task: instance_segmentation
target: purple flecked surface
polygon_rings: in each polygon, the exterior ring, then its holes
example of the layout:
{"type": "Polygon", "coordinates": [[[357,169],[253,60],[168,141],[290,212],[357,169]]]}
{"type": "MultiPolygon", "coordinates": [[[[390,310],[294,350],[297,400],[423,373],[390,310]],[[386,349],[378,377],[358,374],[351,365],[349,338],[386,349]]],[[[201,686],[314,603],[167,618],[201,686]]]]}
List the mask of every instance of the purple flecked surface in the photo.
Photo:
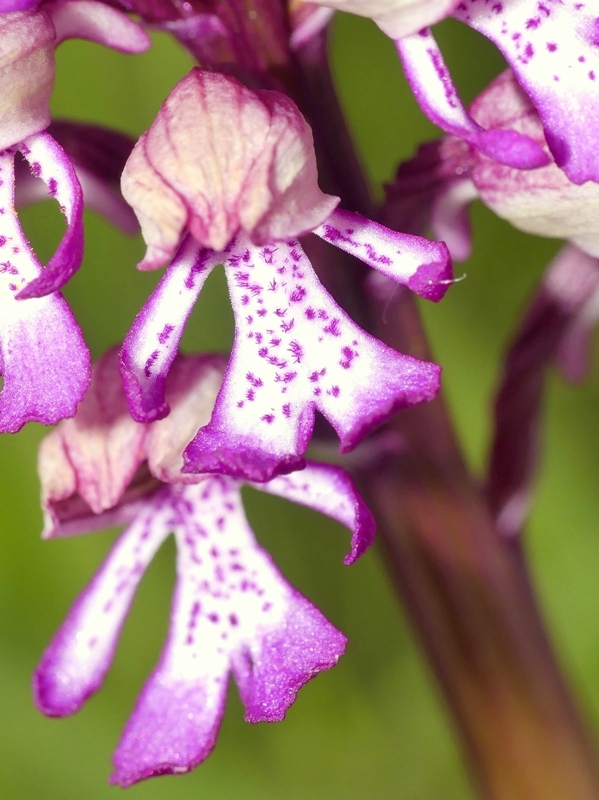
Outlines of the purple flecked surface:
{"type": "Polygon", "coordinates": [[[499,162],[522,169],[533,169],[548,163],[548,156],[536,142],[523,134],[510,131],[485,131],[467,112],[460,99],[437,43],[429,30],[424,30],[396,42],[398,53],[403,63],[406,75],[415,96],[425,114],[443,130],[462,139],[499,162]]]}
{"type": "Polygon", "coordinates": [[[296,698],[297,691],[319,672],[335,666],[344,651],[347,640],[309,601],[298,593],[293,593],[281,625],[267,633],[259,641],[258,648],[251,653],[251,657],[243,653],[234,660],[234,674],[246,711],[245,720],[252,723],[281,721],[296,698]]]}
{"type": "Polygon", "coordinates": [[[166,376],[177,353],[180,340],[188,317],[207,278],[214,266],[223,260],[222,256],[197,245],[192,238],[188,236],[160,282],[140,312],[126,337],[120,354],[121,374],[131,414],[139,422],[150,422],[165,417],[170,410],[165,398],[166,376]]]}
{"type": "Polygon", "coordinates": [[[596,142],[599,135],[599,106],[596,101],[599,76],[599,24],[595,4],[564,0],[559,2],[539,3],[534,0],[490,4],[484,0],[472,0],[458,6],[454,16],[489,38],[500,48],[520,83],[536,107],[545,129],[545,137],[556,162],[574,183],[581,184],[588,180],[599,181],[599,162],[596,155],[596,142]]]}
{"type": "MultiPolygon", "coordinates": [[[[187,772],[203,760],[214,747],[223,711],[229,672],[236,674],[249,722],[282,720],[299,688],[319,672],[335,665],[345,649],[346,638],[327,621],[318,609],[288,584],[266,552],[259,547],[244,514],[239,482],[224,476],[213,476],[195,485],[164,486],[137,503],[134,519],[113,548],[89,587],[84,591],[46,651],[34,678],[35,701],[42,712],[55,717],[73,713],[101,684],[112,659],[121,628],[144,570],[167,534],[174,532],[177,548],[177,576],[168,637],[158,665],[142,691],[116,751],[112,781],[124,786],[158,774],[187,772]]],[[[342,497],[336,506],[311,492],[314,507],[329,506],[334,517],[352,524],[356,538],[365,516],[359,500],[337,469],[315,465],[312,471],[320,476],[319,492],[325,492],[325,476],[345,485],[347,506],[344,510],[342,497]]]]}
{"type": "Polygon", "coordinates": [[[47,186],[49,195],[56,199],[67,221],[67,229],[55,253],[40,274],[21,289],[17,296],[21,300],[48,295],[58,290],[66,284],[80,266],[83,255],[83,195],[74,169],[67,155],[56,141],[48,133],[40,133],[29,137],[17,147],[28,162],[33,175],[42,179],[47,186]]]}
{"type": "Polygon", "coordinates": [[[350,253],[393,281],[407,286],[417,294],[436,302],[442,298],[452,282],[453,275],[451,261],[446,245],[442,242],[434,242],[419,236],[397,232],[352,212],[336,209],[315,232],[325,240],[345,251],[350,253]]]}
{"type": "Polygon", "coordinates": [[[300,467],[312,432],[315,410],[319,410],[339,433],[343,452],[354,447],[367,433],[399,409],[433,398],[439,387],[439,366],[401,355],[360,329],[324,289],[296,239],[259,249],[239,236],[226,258],[225,267],[236,324],[234,346],[210,422],[200,430],[185,452],[185,472],[222,472],[251,480],[266,480],[300,467]]]}

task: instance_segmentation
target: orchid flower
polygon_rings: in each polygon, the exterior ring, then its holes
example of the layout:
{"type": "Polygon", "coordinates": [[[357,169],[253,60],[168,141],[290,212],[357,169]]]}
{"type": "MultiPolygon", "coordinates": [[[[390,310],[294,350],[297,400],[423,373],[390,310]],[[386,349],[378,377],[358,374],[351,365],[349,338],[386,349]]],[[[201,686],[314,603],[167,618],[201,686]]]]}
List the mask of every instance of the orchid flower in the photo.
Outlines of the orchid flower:
{"type": "Polygon", "coordinates": [[[3,380],[0,402],[0,432],[15,432],[30,420],[51,424],[74,414],[89,382],[90,370],[89,355],[80,331],[65,301],[57,292],[79,267],[83,253],[83,199],[80,184],[68,157],[52,136],[44,132],[50,121],[48,104],[54,77],[54,49],[61,41],[74,36],[91,39],[127,52],[139,52],[148,46],[147,34],[120,11],[91,0],[58,0],[30,10],[28,4],[4,7],[0,22],[0,273],[2,279],[0,338],[0,364],[3,380]],[[67,220],[67,230],[55,254],[45,267],[39,262],[21,227],[15,209],[15,157],[18,152],[29,164],[32,176],[44,183],[50,196],[56,199],[67,220]]]}
{"type": "Polygon", "coordinates": [[[596,81],[599,77],[598,23],[592,5],[571,0],[504,0],[494,3],[485,0],[414,2],[403,0],[383,0],[373,3],[362,0],[314,0],[319,4],[372,18],[395,43],[416,98],[429,118],[447,132],[459,137],[501,163],[523,169],[543,166],[548,160],[528,138],[510,129],[501,131],[483,126],[467,113],[459,97],[439,49],[427,25],[450,15],[483,34],[497,45],[513,70],[517,79],[537,109],[552,156],[573,182],[599,181],[599,168],[595,152],[595,142],[599,129],[596,81]]]}
{"type": "MultiPolygon", "coordinates": [[[[174,533],[177,546],[177,577],[169,636],[159,663],[142,692],[115,753],[112,781],[124,786],[158,774],[187,772],[206,758],[214,746],[224,708],[229,673],[233,671],[249,722],[282,720],[300,688],[319,672],[332,667],[343,653],[346,640],[309,601],[288,584],[265,551],[259,547],[244,515],[239,482],[225,476],[181,475],[182,450],[191,426],[208,418],[225,363],[217,356],[178,357],[169,376],[167,395],[173,409],[168,419],[142,425],[130,419],[119,380],[117,354],[112,350],[96,365],[90,388],[75,419],[64,422],[43,441],[39,462],[48,539],[126,521],[128,525],[89,586],[80,596],[45,653],[34,678],[36,702],[44,713],[57,717],[75,712],[100,686],[112,660],[118,637],[140,580],[151,559],[169,533],[174,533]]],[[[372,516],[357,493],[349,476],[338,467],[310,463],[302,472],[254,486],[260,490],[312,507],[341,522],[353,531],[352,549],[345,562],[352,563],[370,543],[375,529],[372,516]]]]}
{"type": "Polygon", "coordinates": [[[150,46],[150,40],[143,28],[120,11],[97,0],[52,0],[37,4],[16,1],[0,5],[0,151],[18,143],[48,127],[50,122],[49,101],[54,81],[55,61],[54,50],[63,41],[74,37],[97,42],[124,53],[141,53],[150,46]]]}
{"type": "Polygon", "coordinates": [[[400,408],[431,399],[438,389],[439,368],[400,354],[363,332],[324,290],[296,237],[310,231],[357,257],[382,274],[433,300],[441,298],[452,279],[445,245],[392,231],[351,212],[335,210],[338,200],[319,191],[311,132],[294,103],[278,92],[249,90],[232,77],[194,69],[172,92],[149,131],[137,143],[123,173],[122,190],[139,219],[148,250],[139,268],[155,268],[175,257],[126,338],[122,352],[122,373],[132,415],[140,422],[164,417],[169,411],[164,396],[165,376],[176,354],[186,320],[208,275],[217,264],[224,264],[236,323],[235,343],[210,422],[202,428],[186,450],[185,472],[217,472],[261,482],[301,467],[313,426],[315,410],[321,411],[340,435],[342,451],[352,449],[370,430],[400,408]]]}
{"type": "MultiPolygon", "coordinates": [[[[567,239],[567,244],[550,264],[509,350],[496,400],[495,417],[496,426],[487,483],[487,495],[501,534],[511,539],[519,535],[527,515],[538,458],[538,442],[544,382],[548,366],[555,362],[568,380],[580,379],[586,371],[590,336],[599,318],[599,186],[593,182],[577,186],[554,162],[535,171],[523,171],[502,165],[451,136],[441,141],[424,145],[414,159],[400,166],[395,183],[388,187],[387,219],[415,230],[424,230],[428,223],[436,236],[444,236],[454,258],[460,260],[469,257],[471,245],[467,214],[470,203],[477,198],[520,230],[541,236],[567,239]]],[[[524,133],[548,151],[541,119],[509,69],[478,96],[470,108],[471,114],[481,125],[512,129],[524,133]]]]}
{"type": "MultiPolygon", "coordinates": [[[[428,210],[434,235],[444,235],[454,257],[466,258],[470,248],[469,233],[465,216],[468,205],[477,197],[497,214],[522,231],[546,237],[567,239],[591,257],[599,257],[599,188],[593,181],[577,186],[554,162],[534,171],[524,171],[499,164],[479,151],[449,137],[440,142],[424,146],[416,159],[400,167],[395,183],[388,188],[389,219],[402,220],[408,204],[424,204],[428,210]],[[393,210],[396,200],[401,210],[396,218],[393,210]],[[406,203],[405,198],[409,190],[412,199],[406,203]]],[[[502,129],[507,128],[522,132],[548,150],[541,121],[533,105],[508,70],[498,77],[473,103],[470,110],[473,117],[482,124],[502,129]]]]}
{"type": "Polygon", "coordinates": [[[0,396],[0,432],[14,432],[31,420],[53,425],[64,417],[72,416],[89,383],[90,363],[88,351],[78,327],[64,299],[56,290],[56,276],[70,275],[79,264],[82,254],[82,200],[80,187],[70,162],[58,144],[45,132],[28,138],[17,147],[0,152],[0,276],[2,280],[0,334],[0,365],[3,378],[2,392],[0,396]],[[14,156],[18,149],[28,162],[34,175],[44,181],[50,193],[59,203],[67,219],[67,230],[54,256],[45,268],[41,265],[23,232],[14,207],[14,156]]]}

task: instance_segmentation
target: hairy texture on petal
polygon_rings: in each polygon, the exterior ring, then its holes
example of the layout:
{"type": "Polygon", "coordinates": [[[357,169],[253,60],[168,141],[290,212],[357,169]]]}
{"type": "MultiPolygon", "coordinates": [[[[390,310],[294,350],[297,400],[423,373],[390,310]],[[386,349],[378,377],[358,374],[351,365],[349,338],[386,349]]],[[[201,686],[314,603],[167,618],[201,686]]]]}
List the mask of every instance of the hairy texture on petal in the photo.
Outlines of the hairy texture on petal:
{"type": "Polygon", "coordinates": [[[249,719],[282,719],[298,689],[319,671],[334,666],[344,649],[345,639],[310,603],[295,592],[275,568],[267,554],[258,546],[244,516],[237,482],[217,476],[197,486],[170,488],[174,527],[178,550],[177,580],[169,638],[159,664],[143,690],[115,754],[112,781],[124,786],[157,774],[187,772],[205,758],[214,746],[224,703],[228,671],[233,666],[249,719]]]}
{"type": "Polygon", "coordinates": [[[130,607],[140,579],[156,551],[169,532],[169,517],[171,513],[167,496],[163,492],[150,501],[134,522],[120,537],[90,584],[79,598],[45,652],[34,676],[34,693],[36,705],[45,714],[51,716],[64,716],[76,712],[89,697],[99,689],[112,661],[119,634],[130,607]]]}
{"type": "Polygon", "coordinates": [[[166,377],[169,369],[175,358],[186,321],[206,279],[215,265],[223,261],[223,256],[198,247],[191,237],[187,237],[173,262],[137,317],[125,339],[121,353],[121,374],[131,414],[138,422],[151,422],[166,416],[170,409],[165,397],[166,377]]]}
{"type": "Polygon", "coordinates": [[[308,461],[304,469],[285,476],[280,476],[266,483],[253,484],[254,488],[276,495],[319,511],[340,522],[353,532],[351,550],[344,560],[347,565],[352,564],[372,543],[375,532],[375,521],[369,509],[358,492],[350,475],[340,467],[308,461]]]}
{"type": "Polygon", "coordinates": [[[439,367],[395,352],[357,327],[322,287],[297,240],[258,249],[239,237],[227,260],[226,271],[236,322],[236,334],[232,354],[209,425],[200,430],[185,452],[185,472],[219,472],[260,482],[303,467],[303,456],[312,432],[315,410],[319,409],[339,433],[342,452],[354,448],[366,434],[400,408],[431,399],[439,389],[439,367]]]}
{"type": "Polygon", "coordinates": [[[313,232],[343,250],[350,253],[395,282],[405,285],[418,294],[436,302],[442,298],[452,282],[453,276],[449,254],[444,243],[432,242],[419,236],[397,232],[357,214],[337,209],[329,217],[325,223],[313,232]]]}
{"type": "Polygon", "coordinates": [[[458,95],[439,49],[430,31],[425,30],[396,42],[398,52],[402,60],[407,77],[415,96],[424,112],[431,120],[445,131],[459,137],[498,162],[522,169],[533,169],[548,164],[550,159],[539,144],[529,137],[511,129],[504,130],[481,126],[467,113],[458,95]]]}
{"type": "Polygon", "coordinates": [[[54,59],[55,29],[50,16],[44,11],[23,9],[0,17],[0,151],[18,143],[27,137],[47,127],[50,121],[49,100],[53,88],[55,63],[54,59]]]}
{"type": "Polygon", "coordinates": [[[143,28],[121,11],[97,0],[55,0],[48,5],[56,30],[57,44],[69,38],[79,38],[97,42],[120,52],[133,54],[143,52],[151,46],[151,39],[143,28]]]}
{"type": "Polygon", "coordinates": [[[528,513],[533,480],[539,457],[539,434],[541,410],[547,368],[558,356],[573,327],[581,324],[587,328],[590,322],[585,318],[590,303],[596,304],[599,288],[599,263],[573,246],[567,246],[556,258],[548,269],[507,354],[504,370],[495,405],[495,431],[487,484],[487,494],[491,509],[497,518],[498,529],[506,538],[519,535],[528,513]]]}
{"type": "Polygon", "coordinates": [[[450,15],[461,0],[312,0],[317,4],[373,19],[386,34],[395,39],[411,34],[450,15]]]}
{"type": "Polygon", "coordinates": [[[261,244],[307,232],[325,220],[339,200],[319,191],[311,131],[295,105],[285,95],[267,90],[252,91],[230,76],[195,68],[175,88],[163,105],[150,130],[139,140],[125,168],[122,184],[123,194],[137,214],[148,249],[140,268],[160,267],[174,254],[185,225],[200,244],[221,252],[240,229],[245,231],[254,243],[261,244]]]}
{"type": "Polygon", "coordinates": [[[535,105],[545,128],[545,137],[556,162],[573,182],[580,184],[588,180],[599,181],[599,164],[596,154],[596,142],[599,135],[599,107],[597,103],[597,86],[599,79],[599,24],[595,4],[577,2],[573,0],[511,0],[501,3],[490,3],[485,0],[470,0],[457,6],[454,16],[490,38],[500,48],[516,74],[517,78],[535,105]]]}
{"type": "Polygon", "coordinates": [[[0,432],[14,432],[31,420],[53,425],[62,418],[72,416],[89,383],[90,377],[89,355],[78,327],[64,299],[59,294],[22,301],[18,298],[22,289],[38,280],[43,270],[24,235],[13,207],[13,187],[14,183],[13,152],[7,151],[0,155],[0,207],[3,211],[2,234],[0,238],[0,280],[2,284],[0,324],[0,373],[4,379],[0,398],[0,432]]]}
{"type": "MultiPolygon", "coordinates": [[[[471,175],[482,201],[500,216],[507,219],[519,229],[538,235],[570,239],[591,255],[599,255],[599,188],[596,183],[589,182],[582,186],[575,185],[555,164],[534,171],[524,172],[502,166],[481,155],[471,175]]],[[[499,76],[472,104],[472,114],[486,124],[509,127],[525,132],[540,143],[544,143],[542,126],[534,108],[508,71],[499,76]]]]}
{"type": "Polygon", "coordinates": [[[49,134],[39,133],[23,141],[18,148],[30,166],[33,176],[41,179],[47,185],[49,196],[57,200],[67,222],[67,229],[56,251],[39,276],[28,282],[26,286],[19,291],[18,298],[22,300],[34,297],[41,297],[58,290],[70,279],[80,266],[83,255],[83,194],[73,166],[60,146],[49,134]]]}

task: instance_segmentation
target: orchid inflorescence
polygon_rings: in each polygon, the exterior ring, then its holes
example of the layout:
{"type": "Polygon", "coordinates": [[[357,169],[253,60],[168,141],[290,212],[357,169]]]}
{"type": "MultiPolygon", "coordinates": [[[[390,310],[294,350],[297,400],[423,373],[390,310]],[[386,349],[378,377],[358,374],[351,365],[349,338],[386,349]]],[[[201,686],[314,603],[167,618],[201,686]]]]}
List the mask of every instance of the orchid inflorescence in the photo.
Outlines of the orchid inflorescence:
{"type": "MultiPolygon", "coordinates": [[[[537,458],[543,380],[547,366],[556,361],[567,377],[580,377],[585,369],[589,337],[599,311],[599,162],[594,151],[599,129],[599,6],[567,0],[328,0],[176,2],[169,0],[0,0],[0,270],[5,284],[0,324],[0,432],[14,433],[29,421],[58,426],[43,439],[39,453],[45,538],[67,537],[116,525],[125,529],[45,651],[34,677],[35,704],[50,717],[72,714],[102,685],[140,580],[161,543],[172,532],[177,546],[177,575],[168,638],[158,664],[141,693],[115,753],[113,781],[124,786],[158,774],[187,772],[207,757],[215,743],[232,672],[250,722],[281,720],[306,681],[335,665],[346,647],[346,637],[285,579],[257,541],[244,515],[242,485],[307,506],[345,525],[353,534],[346,565],[354,562],[373,542],[376,518],[388,546],[402,522],[389,495],[413,490],[424,498],[404,512],[424,542],[437,524],[418,508],[453,490],[436,466],[454,463],[452,436],[438,436],[439,415],[424,416],[423,435],[413,435],[404,410],[425,414],[439,391],[441,367],[430,361],[411,294],[438,303],[454,282],[451,259],[465,260],[472,249],[467,207],[476,198],[518,228],[532,234],[566,239],[565,248],[551,264],[509,353],[497,400],[493,454],[485,486],[471,484],[470,494],[501,549],[518,538],[527,519],[537,458]],[[415,98],[444,135],[401,165],[378,211],[347,181],[335,179],[330,125],[309,93],[315,70],[327,83],[326,35],[334,9],[369,17],[393,40],[415,98]],[[49,117],[57,45],[80,37],[134,56],[150,47],[149,28],[169,33],[198,61],[167,96],[148,130],[134,142],[118,131],[49,117]],[[123,340],[92,364],[83,334],[61,291],[82,264],[84,204],[130,233],[141,232],[147,249],[139,270],[166,269],[123,340]],[[500,48],[509,66],[466,110],[429,27],[451,16],[483,34],[500,48]],[[210,273],[223,267],[236,326],[231,354],[180,352],[186,322],[210,273]],[[25,235],[15,208],[48,196],[58,201],[67,229],[53,256],[42,265],[25,235]],[[329,464],[305,457],[312,440],[315,453],[337,462],[329,464]],[[353,451],[344,461],[330,447],[337,436],[341,455],[353,451]],[[405,465],[426,463],[418,475],[405,465]]],[[[414,618],[427,645],[422,609],[414,618]]]]}

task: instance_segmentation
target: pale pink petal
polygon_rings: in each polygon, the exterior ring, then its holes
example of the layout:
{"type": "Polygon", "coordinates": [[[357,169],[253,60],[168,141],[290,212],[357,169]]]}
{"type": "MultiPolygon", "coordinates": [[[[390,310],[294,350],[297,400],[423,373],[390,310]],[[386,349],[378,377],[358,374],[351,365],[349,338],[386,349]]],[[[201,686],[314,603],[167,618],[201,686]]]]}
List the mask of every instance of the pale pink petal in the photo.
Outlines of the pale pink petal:
{"type": "Polygon", "coordinates": [[[472,238],[469,217],[469,206],[478,196],[478,192],[470,179],[466,178],[447,182],[445,186],[439,190],[431,205],[430,214],[430,226],[434,236],[438,239],[445,242],[453,259],[457,261],[465,261],[470,257],[472,249],[472,238]]]}
{"type": "MultiPolygon", "coordinates": [[[[501,165],[481,155],[470,175],[482,201],[496,213],[520,229],[537,235],[570,239],[591,255],[599,256],[599,185],[591,181],[581,186],[569,180],[565,173],[554,164],[532,171],[524,172],[501,165]]],[[[541,144],[545,145],[541,123],[534,107],[508,70],[498,77],[472,104],[472,114],[484,123],[512,128],[525,132],[541,144]]]]}
{"type": "Polygon", "coordinates": [[[443,130],[466,141],[481,152],[498,162],[522,169],[530,169],[546,165],[550,159],[540,146],[527,136],[512,130],[483,129],[466,111],[458,95],[437,44],[429,30],[424,30],[396,42],[397,49],[403,63],[407,79],[417,100],[425,114],[443,130]]]}
{"type": "Polygon", "coordinates": [[[196,483],[204,478],[201,476],[182,473],[183,461],[183,451],[199,428],[209,422],[215,399],[221,384],[226,362],[224,356],[203,354],[176,358],[169,372],[167,386],[167,396],[170,412],[166,417],[149,425],[145,446],[150,472],[161,481],[168,483],[196,483]]]}
{"type": "Polygon", "coordinates": [[[507,59],[521,84],[537,108],[545,129],[545,136],[555,160],[573,182],[580,184],[588,180],[599,181],[599,167],[596,144],[599,133],[599,106],[597,102],[599,75],[599,19],[595,3],[582,3],[575,0],[506,0],[492,4],[485,0],[468,0],[457,7],[454,15],[495,42],[507,59]]]}
{"type": "Polygon", "coordinates": [[[411,34],[450,15],[461,0],[312,0],[317,4],[369,18],[375,21],[388,36],[395,39],[411,34]]]}
{"type": "Polygon", "coordinates": [[[94,365],[91,384],[75,418],[64,423],[60,429],[65,451],[77,475],[77,491],[96,515],[115,506],[123,494],[145,458],[144,444],[147,433],[146,427],[131,420],[119,375],[118,351],[113,348],[94,365]]]}
{"type": "Polygon", "coordinates": [[[97,0],[56,0],[46,5],[56,29],[56,44],[70,38],[87,39],[104,45],[118,51],[131,54],[142,53],[150,47],[151,40],[148,34],[140,25],[118,9],[97,0]]]}
{"type": "Polygon", "coordinates": [[[319,409],[339,433],[342,452],[353,448],[368,432],[401,408],[431,399],[439,389],[439,367],[400,354],[360,330],[322,287],[297,240],[259,249],[239,237],[225,267],[236,321],[235,344],[211,420],[185,450],[185,472],[218,472],[262,482],[304,466],[303,456],[312,432],[315,410],[319,409]]]}
{"type": "Polygon", "coordinates": [[[153,775],[186,772],[206,758],[214,745],[222,713],[229,669],[233,666],[247,710],[247,718],[253,721],[282,719],[298,689],[319,671],[334,666],[344,649],[345,639],[314,607],[287,584],[265,552],[257,544],[243,512],[238,484],[230,479],[216,477],[196,486],[170,488],[173,507],[178,509],[175,533],[178,548],[177,567],[178,575],[169,638],[159,664],[143,690],[115,754],[112,781],[124,786],[153,775]]]}
{"type": "Polygon", "coordinates": [[[225,256],[197,246],[192,237],[188,235],[176,257],[137,317],[125,339],[121,353],[121,374],[132,417],[140,422],[151,422],[167,415],[170,410],[165,398],[165,382],[168,371],[176,355],[186,321],[206,279],[216,264],[223,262],[225,256]]]}
{"type": "Polygon", "coordinates": [[[257,489],[312,508],[340,522],[353,532],[351,550],[344,560],[347,565],[351,564],[368,549],[373,540],[375,532],[375,521],[368,507],[358,492],[350,475],[340,467],[308,461],[304,469],[287,475],[277,477],[267,483],[251,484],[257,489]]]}
{"type": "Polygon", "coordinates": [[[186,225],[198,243],[222,252],[239,230],[245,231],[255,243],[262,244],[307,232],[324,220],[338,203],[338,199],[324,194],[318,189],[316,164],[311,131],[295,104],[282,93],[264,90],[252,91],[230,76],[194,68],[170,94],[149,131],[140,138],[124,170],[122,184],[123,194],[137,214],[148,249],[142,268],[161,266],[171,258],[186,225]]]}
{"type": "Polygon", "coordinates": [[[28,282],[26,286],[19,291],[18,296],[20,300],[47,295],[60,289],[72,276],[80,266],[83,255],[83,197],[80,185],[72,165],[68,158],[60,146],[48,133],[38,133],[28,138],[17,147],[29,164],[33,175],[40,178],[47,185],[49,195],[57,201],[67,221],[67,229],[55,253],[40,274],[28,282]]]}
{"type": "Polygon", "coordinates": [[[292,32],[289,41],[291,49],[299,50],[326,28],[334,13],[333,8],[327,8],[302,0],[292,0],[289,4],[289,18],[292,32]]]}
{"type": "Polygon", "coordinates": [[[350,253],[395,282],[408,286],[413,292],[436,302],[442,298],[452,282],[453,276],[449,254],[444,243],[432,242],[419,236],[396,232],[380,224],[354,213],[337,209],[329,217],[325,223],[314,230],[316,234],[343,250],[350,253]]]}
{"type": "Polygon", "coordinates": [[[0,15],[0,88],[0,151],[17,144],[27,137],[46,128],[50,122],[49,101],[53,86],[55,65],[54,55],[55,39],[55,29],[50,17],[46,12],[35,9],[0,15]]]}
{"type": "Polygon", "coordinates": [[[118,637],[141,577],[155,553],[169,532],[171,510],[168,501],[168,489],[148,503],[136,520],[120,537],[95,577],[76,602],[63,624],[46,650],[34,676],[34,691],[36,704],[43,713],[50,716],[64,716],[76,712],[89,696],[99,689],[112,661],[118,637]]]}

